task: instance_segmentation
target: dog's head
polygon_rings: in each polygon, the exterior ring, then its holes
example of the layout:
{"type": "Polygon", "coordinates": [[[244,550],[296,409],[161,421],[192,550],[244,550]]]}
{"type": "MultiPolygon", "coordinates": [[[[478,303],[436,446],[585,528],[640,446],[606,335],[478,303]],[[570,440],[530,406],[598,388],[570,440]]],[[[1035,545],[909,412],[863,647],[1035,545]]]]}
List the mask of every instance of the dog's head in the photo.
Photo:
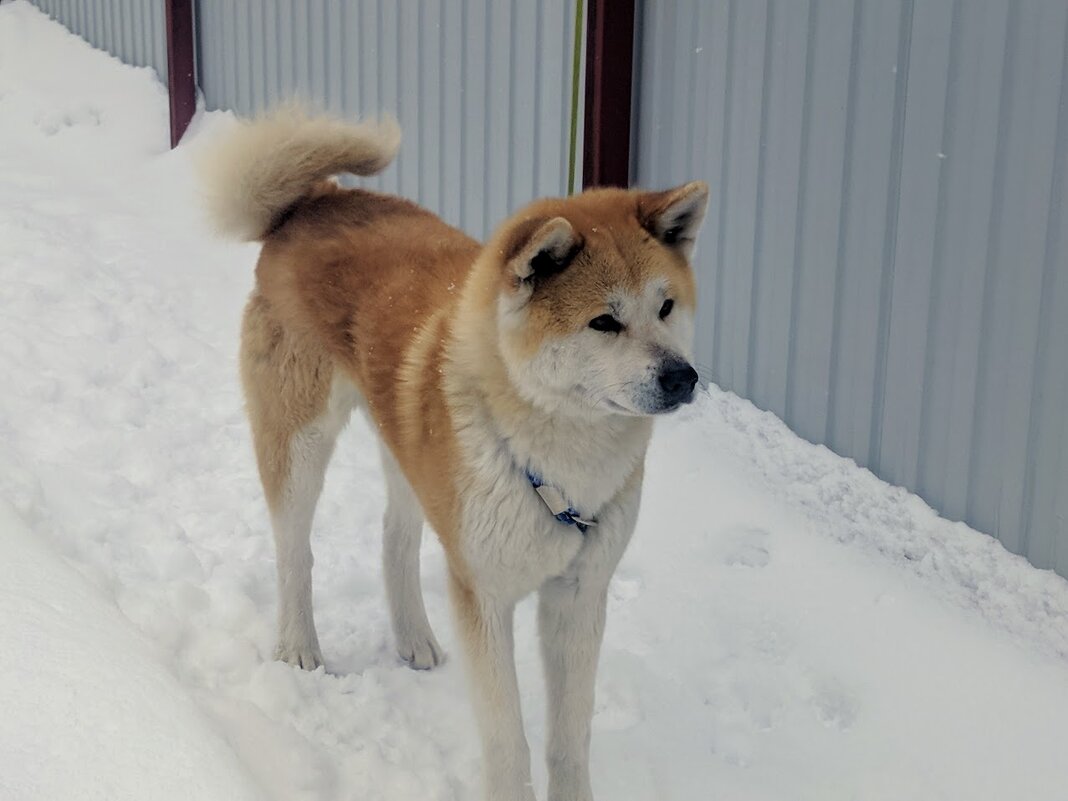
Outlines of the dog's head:
{"type": "Polygon", "coordinates": [[[708,187],[700,181],[662,192],[599,189],[565,199],[540,201],[517,214],[501,227],[490,246],[499,257],[500,282],[496,305],[499,346],[513,384],[525,398],[545,408],[578,407],[601,413],[645,416],[669,412],[692,400],[697,375],[691,364],[696,283],[690,261],[708,200],[708,187]]]}

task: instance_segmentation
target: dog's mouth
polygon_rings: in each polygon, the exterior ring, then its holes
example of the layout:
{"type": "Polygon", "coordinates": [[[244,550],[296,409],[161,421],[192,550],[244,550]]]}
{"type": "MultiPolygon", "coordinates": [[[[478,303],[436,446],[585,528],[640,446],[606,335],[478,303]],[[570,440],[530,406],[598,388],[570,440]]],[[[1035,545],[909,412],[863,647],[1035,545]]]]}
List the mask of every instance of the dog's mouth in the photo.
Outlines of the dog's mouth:
{"type": "Polygon", "coordinates": [[[686,397],[659,405],[652,408],[638,409],[623,405],[610,399],[605,399],[602,404],[613,413],[642,417],[652,417],[670,414],[693,402],[696,396],[692,394],[686,397]]]}
{"type": "Polygon", "coordinates": [[[668,414],[678,410],[684,405],[690,402],[688,401],[680,401],[653,412],[654,415],[668,414]]]}
{"type": "Polygon", "coordinates": [[[637,416],[642,414],[634,410],[626,407],[610,399],[605,399],[604,403],[611,411],[632,416],[637,416]]]}
{"type": "Polygon", "coordinates": [[[643,417],[649,417],[669,414],[677,410],[690,401],[680,401],[667,406],[646,410],[637,410],[618,403],[610,399],[605,399],[602,404],[611,412],[628,416],[643,417]]]}
{"type": "MultiPolygon", "coordinates": [[[[651,417],[669,414],[692,402],[694,395],[664,405],[651,408],[636,408],[606,397],[599,398],[596,403],[600,408],[613,414],[635,417],[651,417]]],[[[588,388],[580,383],[573,386],[573,391],[579,394],[588,394],[588,388]]]]}

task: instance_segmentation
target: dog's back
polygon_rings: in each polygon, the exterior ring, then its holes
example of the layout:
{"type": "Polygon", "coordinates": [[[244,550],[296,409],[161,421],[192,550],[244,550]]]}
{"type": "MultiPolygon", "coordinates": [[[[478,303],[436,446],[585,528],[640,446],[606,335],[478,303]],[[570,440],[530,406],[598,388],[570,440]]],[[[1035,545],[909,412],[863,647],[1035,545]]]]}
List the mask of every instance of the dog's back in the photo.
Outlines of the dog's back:
{"type": "MultiPolygon", "coordinates": [[[[287,487],[293,438],[337,407],[365,403],[384,440],[396,455],[427,445],[403,412],[417,403],[406,396],[424,389],[418,384],[438,372],[426,368],[408,370],[417,340],[433,335],[435,343],[445,338],[428,329],[445,323],[481,245],[425,209],[399,197],[360,189],[343,189],[327,177],[344,171],[367,176],[388,167],[400,136],[392,123],[355,125],[308,116],[297,107],[285,107],[268,118],[241,124],[205,162],[208,208],[219,230],[232,236],[264,242],[256,272],[256,288],[247,307],[242,338],[242,375],[260,468],[270,506],[278,506],[287,487]]],[[[425,362],[438,356],[422,348],[425,362]]]]}
{"type": "Polygon", "coordinates": [[[264,242],[257,270],[257,291],[279,323],[291,330],[313,335],[333,356],[349,362],[358,357],[362,331],[376,331],[375,339],[403,346],[421,317],[454,301],[480,245],[427,210],[399,197],[360,189],[343,189],[327,178],[343,172],[371,176],[390,164],[399,142],[399,131],[393,122],[350,124],[308,115],[298,107],[282,107],[267,119],[239,123],[241,129],[229,135],[204,164],[209,212],[218,230],[234,238],[264,242]]]}

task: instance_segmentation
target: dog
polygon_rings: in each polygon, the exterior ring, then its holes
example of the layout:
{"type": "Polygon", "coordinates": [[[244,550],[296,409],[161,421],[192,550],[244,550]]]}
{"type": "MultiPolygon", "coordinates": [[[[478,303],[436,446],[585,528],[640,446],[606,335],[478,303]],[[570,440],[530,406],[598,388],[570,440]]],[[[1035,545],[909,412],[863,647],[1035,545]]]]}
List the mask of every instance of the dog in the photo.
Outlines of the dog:
{"type": "Polygon", "coordinates": [[[415,669],[440,665],[444,654],[427,620],[419,579],[419,548],[424,518],[437,534],[446,554],[451,602],[462,641],[483,750],[485,798],[495,801],[533,801],[529,749],[523,730],[513,653],[513,610],[518,600],[539,592],[538,622],[548,695],[548,797],[554,801],[590,800],[589,748],[596,668],[604,629],[608,583],[634,531],[653,419],[692,401],[698,376],[691,365],[695,302],[692,251],[708,200],[708,187],[698,180],[664,192],[601,188],[561,199],[540,199],[505,220],[484,246],[405,198],[343,187],[331,178],[340,174],[373,175],[388,167],[399,146],[400,130],[394,121],[351,123],[290,108],[238,125],[207,155],[206,193],[209,212],[222,233],[263,244],[243,321],[239,364],[254,445],[276,545],[279,595],[277,659],[310,670],[323,664],[312,609],[311,523],[335,441],[355,408],[365,413],[376,431],[387,488],[383,532],[386,595],[399,656],[415,669]]]}

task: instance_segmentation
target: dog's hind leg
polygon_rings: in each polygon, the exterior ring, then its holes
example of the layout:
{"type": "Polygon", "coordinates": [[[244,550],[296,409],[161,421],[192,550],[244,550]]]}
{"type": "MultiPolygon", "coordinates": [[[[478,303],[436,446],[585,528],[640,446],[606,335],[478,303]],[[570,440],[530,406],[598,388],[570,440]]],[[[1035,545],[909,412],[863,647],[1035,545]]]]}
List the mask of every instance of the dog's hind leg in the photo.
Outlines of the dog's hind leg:
{"type": "Polygon", "coordinates": [[[400,657],[415,669],[430,669],[442,663],[444,654],[429,625],[421,592],[419,554],[424,518],[418,499],[393,456],[383,444],[382,449],[382,463],[387,486],[387,503],[383,524],[383,556],[386,591],[397,648],[400,657]]]}
{"type": "Polygon", "coordinates": [[[279,591],[277,659],[311,671],[323,663],[313,617],[311,528],[326,469],[338,434],[347,422],[356,394],[346,379],[336,378],[330,357],[310,343],[288,333],[272,318],[265,302],[255,294],[246,311],[242,340],[242,375],[258,464],[266,496],[275,540],[279,591]]]}
{"type": "Polygon", "coordinates": [[[280,497],[271,509],[271,520],[275,538],[279,593],[278,632],[275,658],[311,671],[323,663],[313,616],[312,587],[313,556],[310,544],[311,528],[326,469],[340,428],[331,419],[318,419],[293,434],[289,443],[289,471],[280,497]]]}

